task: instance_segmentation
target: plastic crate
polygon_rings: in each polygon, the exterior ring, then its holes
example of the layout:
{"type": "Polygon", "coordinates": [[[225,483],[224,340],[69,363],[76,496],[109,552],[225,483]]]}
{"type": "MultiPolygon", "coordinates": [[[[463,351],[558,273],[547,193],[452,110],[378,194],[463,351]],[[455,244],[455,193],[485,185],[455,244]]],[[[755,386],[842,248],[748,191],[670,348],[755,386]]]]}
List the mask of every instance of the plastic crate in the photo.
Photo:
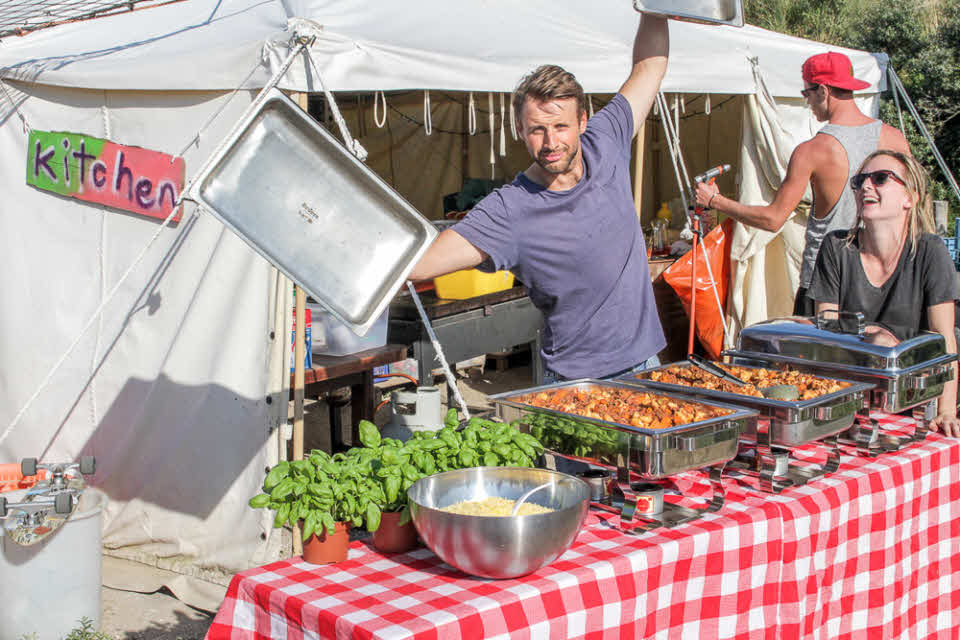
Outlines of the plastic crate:
{"type": "Polygon", "coordinates": [[[434,278],[434,283],[437,297],[447,299],[467,299],[512,288],[514,281],[514,275],[508,271],[500,271],[493,273],[488,273],[473,269],[467,269],[434,278]]]}
{"type": "Polygon", "coordinates": [[[956,262],[957,258],[958,237],[942,237],[948,251],[952,259],[956,262]]]}

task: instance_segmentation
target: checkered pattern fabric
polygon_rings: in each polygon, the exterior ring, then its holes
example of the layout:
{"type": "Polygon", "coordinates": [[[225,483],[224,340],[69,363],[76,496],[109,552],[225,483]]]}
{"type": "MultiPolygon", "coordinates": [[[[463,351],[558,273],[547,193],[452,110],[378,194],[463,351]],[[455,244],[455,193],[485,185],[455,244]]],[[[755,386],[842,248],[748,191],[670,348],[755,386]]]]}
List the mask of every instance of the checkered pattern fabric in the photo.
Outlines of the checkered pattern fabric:
{"type": "MultiPolygon", "coordinates": [[[[210,640],[278,638],[450,639],[499,638],[801,638],[846,639],[960,637],[960,537],[960,442],[933,434],[925,441],[873,459],[844,454],[840,470],[827,478],[775,495],[756,492],[743,478],[725,477],[726,505],[718,512],[682,526],[631,536],[616,529],[619,516],[593,511],[572,547],[556,561],[532,575],[501,581],[471,578],[443,563],[426,547],[401,555],[382,556],[364,542],[353,542],[347,562],[317,567],[295,558],[236,574],[207,636],[210,640]]],[[[676,492],[667,499],[702,503],[712,492],[703,473],[684,473],[672,479],[676,492]]],[[[885,422],[897,427],[896,417],[884,417],[885,422]]]]}

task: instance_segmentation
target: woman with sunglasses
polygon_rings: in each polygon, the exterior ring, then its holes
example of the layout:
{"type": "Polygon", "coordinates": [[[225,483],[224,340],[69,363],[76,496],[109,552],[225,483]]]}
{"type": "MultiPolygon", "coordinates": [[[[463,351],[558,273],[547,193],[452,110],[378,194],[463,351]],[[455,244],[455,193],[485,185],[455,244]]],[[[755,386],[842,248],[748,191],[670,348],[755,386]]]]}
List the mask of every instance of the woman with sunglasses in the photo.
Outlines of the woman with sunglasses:
{"type": "MultiPolygon", "coordinates": [[[[837,310],[863,313],[867,322],[875,323],[869,337],[878,342],[894,342],[914,336],[921,330],[936,331],[944,336],[948,353],[956,353],[955,318],[955,300],[957,296],[956,270],[942,239],[935,235],[927,176],[921,165],[911,157],[892,150],[878,150],[868,156],[850,182],[856,199],[857,221],[851,230],[832,232],[825,237],[817,260],[808,295],[816,300],[816,311],[837,310]]],[[[953,437],[960,437],[960,422],[957,418],[957,372],[955,363],[953,380],[945,385],[939,400],[938,413],[930,428],[953,437]]]]}

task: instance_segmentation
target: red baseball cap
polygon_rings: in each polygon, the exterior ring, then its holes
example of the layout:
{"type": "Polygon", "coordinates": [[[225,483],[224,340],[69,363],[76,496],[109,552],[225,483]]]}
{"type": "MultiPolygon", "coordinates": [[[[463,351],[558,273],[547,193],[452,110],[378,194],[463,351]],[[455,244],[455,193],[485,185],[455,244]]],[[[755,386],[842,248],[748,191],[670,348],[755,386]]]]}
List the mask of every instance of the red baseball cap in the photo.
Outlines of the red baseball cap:
{"type": "Polygon", "coordinates": [[[836,52],[828,52],[815,55],[807,59],[802,66],[802,74],[803,80],[812,84],[825,85],[847,90],[860,90],[869,87],[870,83],[855,78],[853,74],[853,67],[851,61],[846,55],[836,52]]]}

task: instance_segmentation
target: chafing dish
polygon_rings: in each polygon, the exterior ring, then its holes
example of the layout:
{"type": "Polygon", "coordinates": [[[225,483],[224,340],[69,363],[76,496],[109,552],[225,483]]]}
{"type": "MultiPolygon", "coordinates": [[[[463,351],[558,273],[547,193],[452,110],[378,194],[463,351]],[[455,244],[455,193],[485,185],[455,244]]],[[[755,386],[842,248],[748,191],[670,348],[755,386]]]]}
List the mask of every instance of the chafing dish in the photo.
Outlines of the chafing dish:
{"type": "Polygon", "coordinates": [[[720,476],[724,465],[736,455],[740,432],[756,429],[757,412],[741,407],[697,399],[659,390],[643,390],[621,382],[593,380],[576,380],[494,395],[489,398],[504,421],[520,420],[554,454],[617,470],[614,486],[622,501],[619,510],[623,524],[631,523],[636,515],[649,524],[643,530],[657,526],[674,526],[701,516],[703,512],[718,510],[723,505],[724,497],[720,476]],[[701,421],[664,428],[637,427],[535,406],[523,401],[523,397],[531,394],[568,388],[589,391],[593,389],[610,388],[649,393],[653,398],[690,402],[727,411],[724,415],[701,421]],[[637,496],[632,487],[631,474],[647,480],[661,479],[680,472],[707,467],[715,495],[704,511],[667,503],[661,514],[649,516],[637,513],[637,496]]]}
{"type": "Polygon", "coordinates": [[[956,354],[946,354],[945,340],[939,333],[925,332],[903,341],[888,340],[886,344],[878,344],[872,336],[872,325],[864,322],[861,314],[842,314],[839,319],[831,319],[822,314],[815,319],[797,318],[774,319],[744,328],[738,338],[737,349],[725,352],[737,364],[756,364],[781,368],[790,368],[821,375],[829,375],[875,385],[867,397],[867,408],[894,414],[913,409],[917,425],[914,436],[904,440],[878,435],[876,422],[869,420],[866,410],[858,416],[859,425],[868,426],[867,432],[855,426],[849,438],[869,455],[896,449],[926,436],[928,421],[945,384],[953,375],[952,363],[957,359],[956,354]]]}
{"type": "MultiPolygon", "coordinates": [[[[832,378],[830,380],[846,385],[844,389],[805,400],[783,400],[659,381],[649,379],[652,373],[676,367],[685,368],[695,366],[686,361],[669,364],[621,377],[620,381],[641,387],[691,395],[698,398],[713,400],[748,408],[760,414],[758,420],[747,424],[741,435],[740,453],[728,466],[757,476],[764,490],[778,492],[791,486],[797,486],[835,471],[839,465],[839,453],[836,436],[853,425],[856,414],[863,406],[865,393],[872,389],[873,384],[832,378]],[[826,463],[821,466],[789,463],[789,449],[822,440],[829,450],[826,463]]],[[[747,365],[737,365],[749,369],[762,369],[747,365]]]]}

